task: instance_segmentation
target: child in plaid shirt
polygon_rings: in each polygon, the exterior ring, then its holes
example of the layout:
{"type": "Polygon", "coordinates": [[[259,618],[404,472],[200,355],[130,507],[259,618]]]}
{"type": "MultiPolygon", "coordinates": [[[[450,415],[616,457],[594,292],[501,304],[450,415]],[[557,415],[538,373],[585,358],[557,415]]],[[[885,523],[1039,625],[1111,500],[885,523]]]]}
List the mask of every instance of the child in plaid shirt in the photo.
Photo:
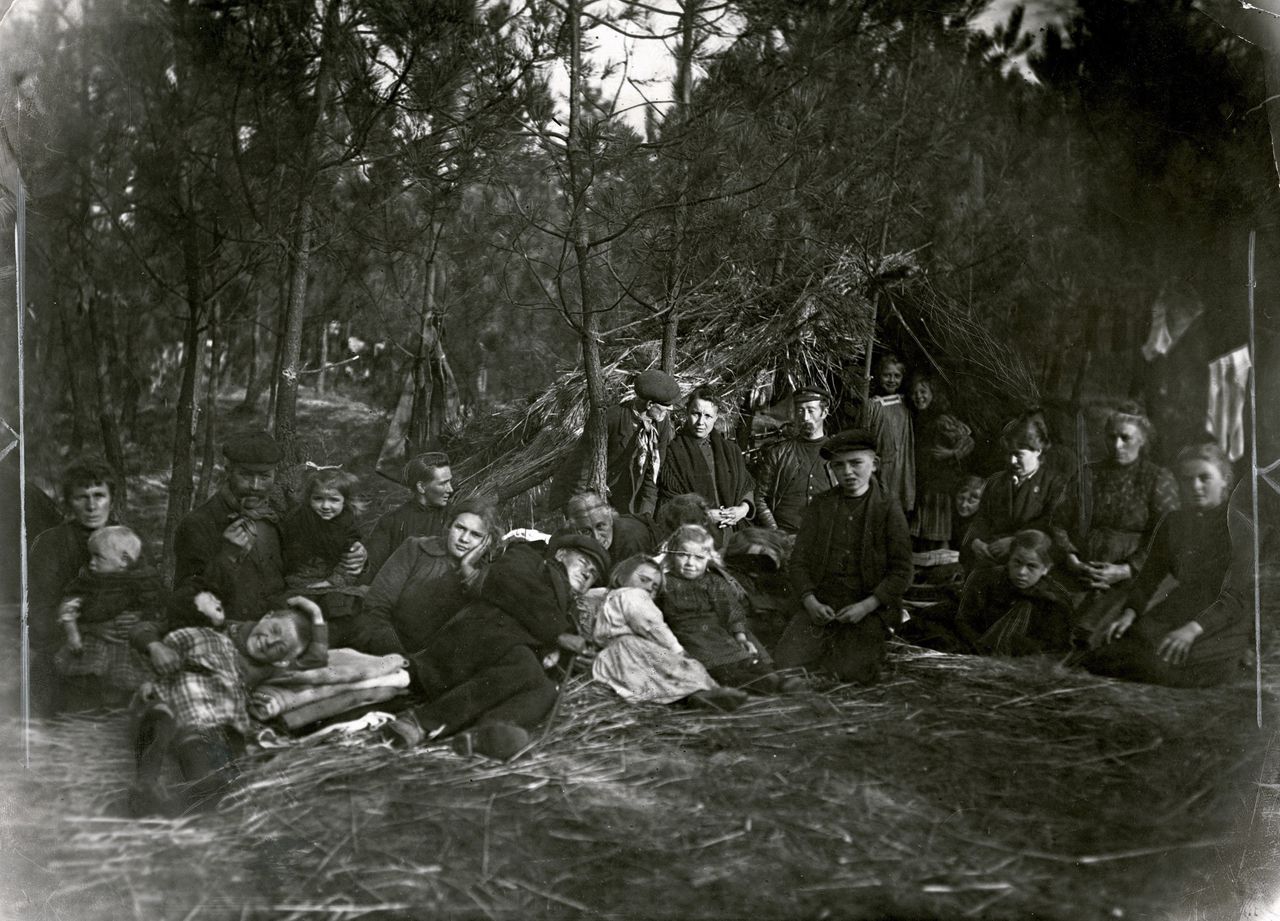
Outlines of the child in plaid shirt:
{"type": "Polygon", "coordinates": [[[296,664],[323,665],[327,660],[327,630],[320,608],[307,598],[292,597],[285,608],[270,612],[254,623],[229,623],[224,633],[209,627],[189,627],[171,631],[161,642],[173,653],[157,666],[157,679],[142,690],[143,710],[137,717],[134,734],[139,776],[129,796],[134,814],[171,813],[181,806],[213,805],[236,777],[235,758],[244,752],[244,740],[251,730],[247,707],[251,689],[296,664]],[[159,778],[166,753],[174,752],[186,784],[186,804],[174,804],[159,778]]]}

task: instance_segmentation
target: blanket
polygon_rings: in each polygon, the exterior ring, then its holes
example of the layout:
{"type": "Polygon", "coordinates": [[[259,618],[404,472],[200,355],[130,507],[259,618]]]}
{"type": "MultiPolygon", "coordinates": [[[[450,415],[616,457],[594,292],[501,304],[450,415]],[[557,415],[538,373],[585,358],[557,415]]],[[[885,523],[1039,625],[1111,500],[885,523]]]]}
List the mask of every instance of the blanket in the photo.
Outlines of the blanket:
{"type": "Polygon", "coordinates": [[[406,670],[401,669],[390,674],[342,684],[295,687],[279,686],[272,682],[262,684],[251,695],[249,709],[252,716],[260,721],[266,721],[308,705],[349,692],[385,687],[399,689],[408,688],[411,678],[406,670]]]}

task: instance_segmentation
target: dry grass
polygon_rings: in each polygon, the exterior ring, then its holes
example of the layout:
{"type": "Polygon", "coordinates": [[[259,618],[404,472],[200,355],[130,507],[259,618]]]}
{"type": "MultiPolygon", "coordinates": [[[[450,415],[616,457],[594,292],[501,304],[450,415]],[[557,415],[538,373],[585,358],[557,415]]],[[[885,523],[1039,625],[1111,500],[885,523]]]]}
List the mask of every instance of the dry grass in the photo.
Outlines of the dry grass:
{"type": "Polygon", "coordinates": [[[242,795],[212,816],[140,823],[109,816],[130,775],[122,721],[71,720],[32,728],[32,771],[21,770],[16,726],[6,733],[4,828],[7,900],[21,918],[718,918],[1235,918],[1238,881],[1250,870],[1243,835],[1266,736],[1252,728],[1252,687],[1195,692],[1116,684],[1061,670],[1047,661],[1006,662],[930,654],[901,647],[885,684],[869,691],[840,687],[790,698],[759,700],[733,715],[710,717],[672,708],[625,706],[596,686],[577,681],[547,742],[513,766],[460,758],[442,747],[400,754],[380,745],[315,744],[257,758],[242,795]]]}

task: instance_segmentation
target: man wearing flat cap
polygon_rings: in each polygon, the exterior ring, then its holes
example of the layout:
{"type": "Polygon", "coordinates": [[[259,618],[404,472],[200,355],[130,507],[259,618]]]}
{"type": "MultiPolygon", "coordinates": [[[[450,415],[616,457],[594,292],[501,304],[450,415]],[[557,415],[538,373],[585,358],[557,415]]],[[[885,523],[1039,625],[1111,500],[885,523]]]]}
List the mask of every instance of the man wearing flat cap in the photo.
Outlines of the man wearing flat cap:
{"type": "Polygon", "coordinates": [[[878,465],[875,436],[865,429],[848,429],[826,440],[820,452],[838,486],[816,497],[805,511],[789,566],[793,590],[802,607],[787,626],[773,655],[779,668],[802,667],[833,673],[840,680],[869,686],[878,680],[891,627],[897,626],[901,600],[912,576],[911,545],[905,514],[895,497],[888,495],[874,475],[878,465]]]}
{"type": "Polygon", "coordinates": [[[585,646],[577,631],[573,600],[608,575],[610,555],[593,537],[565,532],[551,538],[549,543],[514,541],[490,568],[477,599],[464,607],[435,634],[429,647],[409,655],[413,687],[427,702],[413,708],[388,728],[394,743],[413,746],[423,741],[460,734],[459,747],[501,760],[510,759],[531,741],[531,732],[553,709],[558,687],[548,672],[559,663],[561,651],[580,652],[585,646]]]}
{"type": "Polygon", "coordinates": [[[386,513],[378,520],[367,542],[368,552],[368,564],[362,580],[370,585],[380,569],[406,539],[418,537],[435,537],[443,535],[447,510],[454,491],[449,457],[442,452],[428,452],[412,458],[405,466],[403,484],[414,492],[403,505],[386,513]]]}
{"type": "MultiPolygon", "coordinates": [[[[622,514],[653,516],[658,498],[658,478],[667,448],[676,434],[668,415],[681,396],[679,385],[671,376],[657,369],[649,369],[638,374],[633,381],[634,397],[626,403],[608,408],[606,415],[607,445],[607,487],[609,503],[622,514]]],[[[590,460],[589,437],[584,434],[566,469],[573,479],[553,499],[562,504],[571,494],[588,490],[590,460]]]]}
{"type": "Polygon", "coordinates": [[[763,451],[756,477],[756,522],[763,527],[780,529],[793,534],[798,531],[804,511],[812,499],[836,485],[820,453],[821,446],[826,439],[825,425],[829,410],[830,398],[825,392],[815,388],[797,390],[792,399],[794,432],[792,437],[769,446],[763,451]]]}
{"type": "Polygon", "coordinates": [[[233,437],[224,446],[225,482],[208,500],[187,514],[179,524],[175,538],[174,591],[211,591],[221,600],[228,620],[253,621],[266,613],[285,591],[281,539],[278,518],[268,499],[283,452],[268,432],[256,431],[233,437]]]}

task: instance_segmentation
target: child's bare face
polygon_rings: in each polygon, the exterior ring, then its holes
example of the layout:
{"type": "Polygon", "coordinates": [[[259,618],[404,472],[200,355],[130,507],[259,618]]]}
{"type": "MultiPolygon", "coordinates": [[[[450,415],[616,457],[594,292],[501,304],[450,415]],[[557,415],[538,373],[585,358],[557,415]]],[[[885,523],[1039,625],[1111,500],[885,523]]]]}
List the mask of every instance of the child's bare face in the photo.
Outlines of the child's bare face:
{"type": "Polygon", "coordinates": [[[883,391],[889,394],[896,393],[902,384],[904,376],[904,369],[902,365],[892,362],[881,363],[878,374],[878,382],[883,391]]]}
{"type": "Polygon", "coordinates": [[[863,449],[839,451],[828,462],[828,466],[844,494],[850,496],[859,496],[867,491],[872,476],[877,468],[877,457],[874,451],[863,449]]]}
{"type": "Polygon", "coordinates": [[[1036,585],[1051,567],[1041,560],[1035,553],[1023,548],[1017,548],[1011,552],[1007,565],[1007,572],[1011,583],[1020,590],[1024,590],[1036,585]]]}
{"type": "Polygon", "coordinates": [[[626,580],[624,587],[630,587],[639,588],[647,592],[651,597],[655,597],[661,585],[661,573],[655,565],[646,564],[637,567],[626,580]]]}
{"type": "Polygon", "coordinates": [[[107,574],[123,572],[129,567],[130,563],[129,559],[121,553],[119,548],[107,546],[91,550],[88,566],[89,571],[96,574],[107,574]]]}
{"type": "Polygon", "coordinates": [[[955,505],[957,514],[962,518],[972,517],[977,512],[983,493],[983,487],[979,485],[973,485],[958,492],[955,496],[955,505]]]}
{"type": "Polygon", "coordinates": [[[707,570],[711,557],[711,545],[686,543],[680,545],[670,553],[672,560],[671,572],[681,578],[691,580],[700,578],[707,570]]]}
{"type": "Polygon", "coordinates": [[[1026,477],[1039,469],[1042,451],[1024,447],[1019,447],[1011,450],[1009,455],[1010,467],[1016,477],[1026,477]]]}
{"type": "Polygon", "coordinates": [[[326,521],[334,520],[343,510],[345,505],[345,498],[339,490],[323,486],[317,486],[312,490],[309,500],[310,506],[317,516],[326,521]]]}
{"type": "Polygon", "coordinates": [[[268,615],[258,621],[252,629],[245,641],[245,650],[250,658],[262,664],[271,664],[283,662],[293,659],[302,653],[304,645],[291,618],[268,615]]]}

